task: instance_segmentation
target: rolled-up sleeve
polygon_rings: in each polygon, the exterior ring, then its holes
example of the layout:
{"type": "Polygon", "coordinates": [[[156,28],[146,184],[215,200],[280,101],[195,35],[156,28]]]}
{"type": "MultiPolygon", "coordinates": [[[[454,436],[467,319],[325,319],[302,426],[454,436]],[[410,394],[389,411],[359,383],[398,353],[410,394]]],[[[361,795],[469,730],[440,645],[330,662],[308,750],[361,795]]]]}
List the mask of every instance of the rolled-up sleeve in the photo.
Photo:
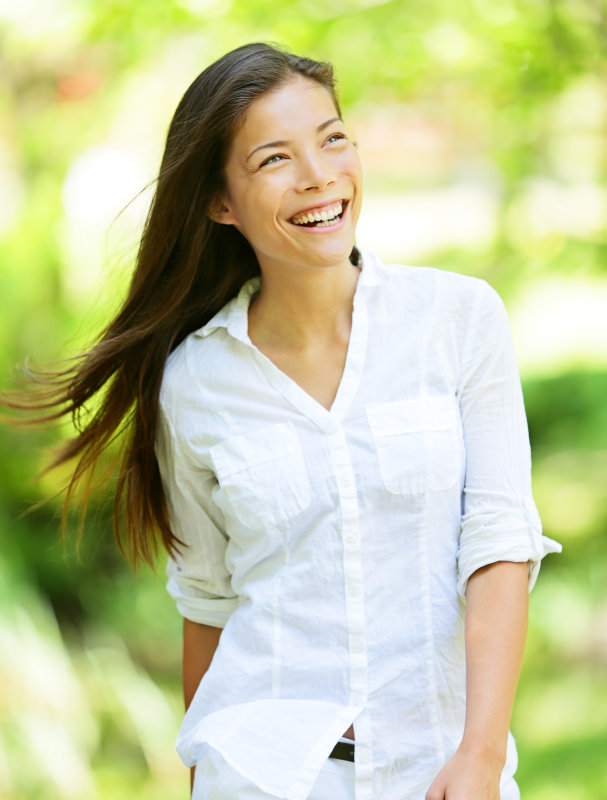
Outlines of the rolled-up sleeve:
{"type": "Polygon", "coordinates": [[[156,454],[173,534],[185,545],[169,557],[167,568],[167,590],[175,600],[180,614],[191,621],[222,628],[240,601],[231,588],[231,576],[226,567],[225,556],[228,539],[223,529],[221,512],[211,499],[215,478],[211,471],[196,466],[186,455],[185,448],[161,402],[156,437],[156,454]]]}
{"type": "Polygon", "coordinates": [[[481,281],[470,314],[470,321],[462,356],[458,392],[466,453],[466,476],[464,488],[462,522],[457,561],[458,575],[458,592],[465,597],[468,579],[479,568],[498,561],[528,562],[529,568],[529,590],[534,586],[543,555],[562,550],[558,543],[542,535],[541,522],[532,496],[530,444],[521,386],[506,310],[500,297],[486,282],[481,281]]]}

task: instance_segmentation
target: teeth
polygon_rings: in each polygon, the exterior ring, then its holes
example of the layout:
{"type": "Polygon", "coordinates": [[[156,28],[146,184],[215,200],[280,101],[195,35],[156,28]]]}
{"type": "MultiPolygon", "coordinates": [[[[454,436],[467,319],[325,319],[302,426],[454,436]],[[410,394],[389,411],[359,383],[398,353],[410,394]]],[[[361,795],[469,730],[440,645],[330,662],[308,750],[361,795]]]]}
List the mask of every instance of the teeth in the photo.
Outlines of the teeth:
{"type": "Polygon", "coordinates": [[[309,212],[292,219],[292,223],[301,225],[315,222],[320,224],[316,226],[324,226],[324,223],[331,222],[335,217],[339,216],[342,212],[343,203],[341,201],[331,207],[323,209],[322,211],[309,212]]]}

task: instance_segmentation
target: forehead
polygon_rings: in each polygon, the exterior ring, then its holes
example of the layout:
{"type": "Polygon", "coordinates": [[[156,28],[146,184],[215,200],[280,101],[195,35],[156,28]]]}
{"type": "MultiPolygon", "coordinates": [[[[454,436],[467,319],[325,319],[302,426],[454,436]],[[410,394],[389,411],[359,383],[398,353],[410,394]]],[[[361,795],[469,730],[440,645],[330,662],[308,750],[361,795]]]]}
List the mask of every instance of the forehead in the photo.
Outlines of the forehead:
{"type": "Polygon", "coordinates": [[[337,114],[333,99],[325,87],[313,80],[297,75],[279,87],[260,96],[251,103],[233,140],[233,148],[237,150],[274,140],[288,140],[300,133],[311,129],[315,131],[318,125],[337,114]]]}

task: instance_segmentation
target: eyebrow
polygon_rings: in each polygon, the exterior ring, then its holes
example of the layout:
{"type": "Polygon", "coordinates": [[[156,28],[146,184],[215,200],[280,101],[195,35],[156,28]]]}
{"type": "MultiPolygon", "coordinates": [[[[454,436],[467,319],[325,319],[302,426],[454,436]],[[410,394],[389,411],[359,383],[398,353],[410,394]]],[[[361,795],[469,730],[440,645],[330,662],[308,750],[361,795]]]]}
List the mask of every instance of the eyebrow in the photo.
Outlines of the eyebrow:
{"type": "MultiPolygon", "coordinates": [[[[259,150],[285,146],[289,144],[289,140],[280,140],[264,144],[257,147],[248,155],[246,161],[247,161],[259,150]]],[[[331,124],[337,121],[342,122],[341,117],[336,116],[320,124],[317,128],[317,132],[321,132],[331,124]]]]}

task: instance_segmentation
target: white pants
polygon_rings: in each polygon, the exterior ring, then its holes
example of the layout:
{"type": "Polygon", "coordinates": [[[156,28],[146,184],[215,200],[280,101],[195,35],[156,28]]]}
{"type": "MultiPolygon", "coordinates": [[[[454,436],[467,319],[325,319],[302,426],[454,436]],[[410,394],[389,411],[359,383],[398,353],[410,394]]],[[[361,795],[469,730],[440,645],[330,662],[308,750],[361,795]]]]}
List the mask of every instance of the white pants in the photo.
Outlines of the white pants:
{"type": "MultiPolygon", "coordinates": [[[[275,796],[270,796],[254,785],[234,770],[221,768],[219,771],[205,760],[196,768],[192,800],[263,800],[276,800],[275,796]]],[[[355,800],[355,764],[351,762],[328,758],[325,762],[307,800],[355,800]]]]}

